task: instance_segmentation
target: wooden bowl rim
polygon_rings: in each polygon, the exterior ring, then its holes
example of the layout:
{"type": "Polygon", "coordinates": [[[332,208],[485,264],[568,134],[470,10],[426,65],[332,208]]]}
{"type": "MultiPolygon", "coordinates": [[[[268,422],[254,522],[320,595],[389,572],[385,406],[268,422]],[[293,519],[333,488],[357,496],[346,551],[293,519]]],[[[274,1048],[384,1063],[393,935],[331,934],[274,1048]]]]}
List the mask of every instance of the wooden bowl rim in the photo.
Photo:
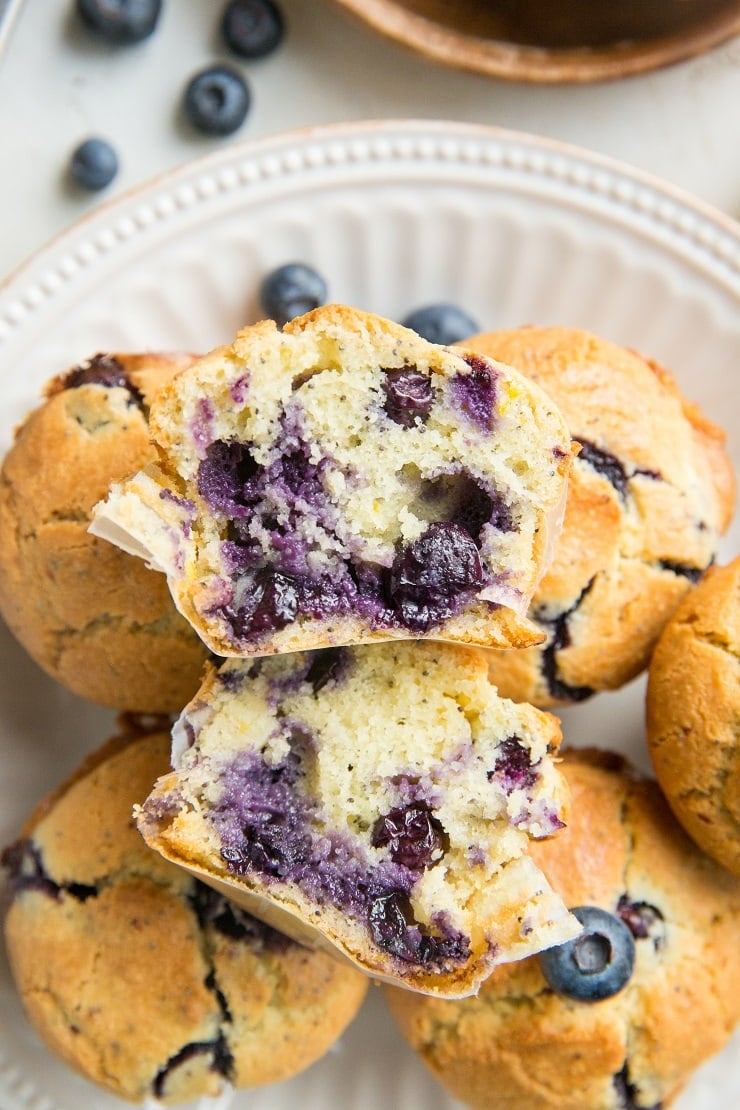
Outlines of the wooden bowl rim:
{"type": "Polygon", "coordinates": [[[700,26],[640,43],[625,41],[607,47],[589,48],[541,48],[501,40],[487,39],[450,28],[408,9],[400,0],[333,0],[336,4],[380,33],[436,62],[452,67],[506,80],[545,84],[597,82],[635,75],[673,64],[704,52],[740,34],[740,5],[717,14],[700,26]]]}

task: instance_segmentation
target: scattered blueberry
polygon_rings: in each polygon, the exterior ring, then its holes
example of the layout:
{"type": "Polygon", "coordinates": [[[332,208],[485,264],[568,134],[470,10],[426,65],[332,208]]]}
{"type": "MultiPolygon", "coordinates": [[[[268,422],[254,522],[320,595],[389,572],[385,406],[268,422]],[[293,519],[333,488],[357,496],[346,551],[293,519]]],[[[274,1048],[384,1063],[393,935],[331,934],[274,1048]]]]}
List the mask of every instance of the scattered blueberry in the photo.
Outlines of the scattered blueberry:
{"type": "Polygon", "coordinates": [[[154,31],[161,12],[162,0],[77,0],[77,12],[86,26],[107,42],[118,45],[127,45],[139,42],[150,36],[154,31]]]}
{"type": "Polygon", "coordinates": [[[118,171],[118,159],[115,151],[108,141],[98,138],[90,138],[79,145],[73,152],[70,163],[70,172],[73,179],[77,184],[90,191],[102,190],[112,182],[118,171]]]}
{"type": "Polygon", "coordinates": [[[372,829],[371,842],[375,847],[388,846],[390,856],[394,862],[413,870],[423,870],[441,858],[444,850],[444,830],[440,823],[424,805],[418,804],[402,808],[397,808],[378,818],[372,829]]]}
{"type": "Polygon", "coordinates": [[[215,135],[230,135],[242,125],[248,113],[251,102],[251,94],[243,77],[237,72],[225,66],[217,65],[205,69],[196,74],[187,85],[184,98],[185,113],[192,126],[203,133],[215,135]]]}
{"type": "Polygon", "coordinates": [[[572,912],[584,927],[584,931],[572,940],[540,953],[539,958],[542,971],[550,987],[558,993],[580,1001],[598,1001],[618,993],[630,979],[634,967],[635,945],[631,931],[620,918],[597,907],[584,906],[574,908],[572,912]]]}
{"type": "Polygon", "coordinates": [[[266,56],[275,50],[282,40],[284,32],[284,23],[280,8],[271,0],[230,0],[224,10],[221,23],[221,31],[224,42],[233,53],[243,58],[258,58],[266,56]]]}
{"type": "Polygon", "coordinates": [[[319,273],[303,263],[288,263],[273,270],[265,277],[260,288],[260,302],[263,312],[281,327],[290,320],[326,303],[328,292],[326,283],[319,273]]]}
{"type": "Polygon", "coordinates": [[[454,304],[440,303],[415,309],[402,320],[402,325],[411,329],[430,342],[445,345],[453,344],[480,331],[478,323],[470,316],[454,304]]]}

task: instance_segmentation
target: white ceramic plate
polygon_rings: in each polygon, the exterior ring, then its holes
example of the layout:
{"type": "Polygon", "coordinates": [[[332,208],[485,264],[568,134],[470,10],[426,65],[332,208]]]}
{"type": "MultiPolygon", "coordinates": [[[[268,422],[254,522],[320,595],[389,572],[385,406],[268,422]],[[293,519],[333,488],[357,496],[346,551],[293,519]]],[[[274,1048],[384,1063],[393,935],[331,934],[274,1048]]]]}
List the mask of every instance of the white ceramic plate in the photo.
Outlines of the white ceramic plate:
{"type": "MultiPolygon", "coordinates": [[[[0,290],[0,452],[7,450],[13,428],[36,401],[45,379],[98,350],[161,348],[200,350],[230,339],[239,326],[257,317],[256,292],[262,274],[282,261],[307,260],[327,277],[332,298],[398,318],[420,304],[452,299],[473,314],[483,329],[533,322],[579,325],[641,350],[671,366],[685,392],[730,431],[734,462],[740,466],[740,227],[666,186],[599,157],[538,138],[458,124],[401,122],[338,126],[221,150],[95,212],[39,253],[0,290]]],[[[30,807],[112,732],[113,715],[78,700],[44,676],[0,626],[0,769],[1,773],[0,844],[13,840],[30,807]]],[[[289,1083],[201,1104],[221,1110],[377,1110],[449,1110],[452,1106],[395,1034],[377,991],[334,1052],[289,1083]]],[[[122,1104],[69,1073],[46,1051],[28,1026],[3,963],[0,967],[0,1110],[113,1110],[122,1104]]],[[[639,681],[617,694],[603,695],[563,715],[567,740],[618,748],[646,766],[642,727],[643,684],[639,681]]],[[[697,1073],[675,1105],[677,1110],[730,1110],[740,1105],[739,1039],[697,1073]]],[[[724,556],[738,552],[738,530],[725,541],[724,556]]]]}

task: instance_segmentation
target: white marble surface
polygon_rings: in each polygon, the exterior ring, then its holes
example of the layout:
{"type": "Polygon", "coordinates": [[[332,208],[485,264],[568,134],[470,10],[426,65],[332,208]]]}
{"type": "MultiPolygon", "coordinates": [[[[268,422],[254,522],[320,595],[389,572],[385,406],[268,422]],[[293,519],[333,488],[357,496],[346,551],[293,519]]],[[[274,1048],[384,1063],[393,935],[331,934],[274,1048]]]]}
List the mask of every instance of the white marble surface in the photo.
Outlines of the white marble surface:
{"type": "Polygon", "coordinates": [[[11,272],[45,241],[102,202],[218,145],[326,122],[393,117],[461,119],[534,132],[594,149],[656,174],[737,218],[740,214],[740,38],[698,58],[649,75],[591,86],[536,86],[498,81],[442,68],[384,40],[337,9],[329,0],[281,0],[289,28],[283,47],[269,59],[240,64],[253,89],[253,108],[241,131],[225,141],[192,135],[178,117],[182,90],[189,76],[203,65],[225,56],[216,36],[221,0],[167,0],[159,29],[149,41],[131,48],[111,49],[97,44],[76,24],[72,0],[25,0],[0,61],[0,130],[3,171],[0,175],[0,279],[11,272]],[[69,189],[64,177],[72,147],[93,133],[108,137],[120,154],[121,172],[103,194],[86,195],[69,189]]]}

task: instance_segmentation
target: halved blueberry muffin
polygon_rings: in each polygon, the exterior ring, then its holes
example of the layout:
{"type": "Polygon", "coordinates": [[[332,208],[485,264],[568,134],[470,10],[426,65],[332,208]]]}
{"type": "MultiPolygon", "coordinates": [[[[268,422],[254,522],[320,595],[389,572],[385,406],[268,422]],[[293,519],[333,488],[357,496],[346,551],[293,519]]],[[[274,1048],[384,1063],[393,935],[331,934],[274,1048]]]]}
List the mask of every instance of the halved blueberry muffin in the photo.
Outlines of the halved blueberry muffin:
{"type": "Polygon", "coordinates": [[[521,957],[573,935],[580,928],[528,857],[530,841],[548,837],[561,828],[565,796],[554,758],[560,739],[559,724],[550,715],[500,699],[488,681],[486,659],[479,650],[450,645],[408,642],[228,661],[211,673],[175,728],[174,772],[161,778],[138,813],[138,825],[148,844],[286,932],[338,950],[370,974],[425,992],[454,997],[472,993],[495,965],[521,957]]]}
{"type": "Polygon", "coordinates": [[[581,702],[597,691],[619,688],[645,668],[662,628],[713,560],[734,509],[734,477],[723,431],[706,419],[697,406],[685,398],[670,373],[645,357],[578,328],[529,326],[472,337],[464,346],[513,364],[546,391],[562,411],[574,439],[581,445],[570,478],[563,526],[551,565],[535,591],[528,614],[546,637],[541,644],[521,652],[491,653],[492,679],[504,695],[543,706],[581,702]]]}
{"type": "Polygon", "coordinates": [[[82,1076],[122,1098],[138,1102],[151,1099],[168,1105],[219,1093],[226,1088],[262,1085],[291,1077],[323,1055],[357,1013],[368,986],[366,977],[326,955],[296,944],[147,848],[130,816],[134,803],[144,797],[156,775],[167,769],[170,739],[166,732],[139,735],[129,730],[105,745],[66,783],[42,803],[26,825],[21,839],[3,853],[12,898],[4,926],[12,971],[28,1015],[47,1046],[82,1076]]]}
{"type": "Polygon", "coordinates": [[[454,1001],[426,998],[390,988],[385,994],[401,1032],[449,1094],[474,1110],[655,1110],[670,1105],[697,1067],[728,1043],[740,1017],[740,882],[697,849],[674,820],[656,783],[637,777],[619,756],[605,752],[565,751],[562,768],[572,793],[572,819],[560,835],[532,847],[537,863],[585,923],[584,933],[554,962],[555,950],[495,970],[476,997],[454,1001]]]}
{"type": "Polygon", "coordinates": [[[516,372],[483,357],[429,343],[390,321],[341,306],[328,306],[290,322],[281,333],[271,321],[245,329],[231,346],[211,353],[176,380],[154,404],[150,422],[160,461],[114,491],[96,512],[93,531],[142,556],[167,574],[176,604],[216,654],[248,656],[394,638],[425,637],[510,647],[537,642],[542,634],[525,618],[530,597],[545,567],[559,527],[571,457],[571,440],[558,410],[541,391],[516,372]]]}

